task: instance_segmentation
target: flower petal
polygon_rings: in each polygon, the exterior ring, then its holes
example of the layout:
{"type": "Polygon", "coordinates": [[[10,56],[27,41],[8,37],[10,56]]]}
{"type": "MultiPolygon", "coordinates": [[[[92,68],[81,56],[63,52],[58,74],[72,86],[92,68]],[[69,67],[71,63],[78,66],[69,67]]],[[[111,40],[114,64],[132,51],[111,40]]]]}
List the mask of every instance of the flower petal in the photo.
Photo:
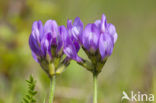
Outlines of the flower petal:
{"type": "Polygon", "coordinates": [[[43,51],[46,55],[47,54],[47,52],[52,59],[51,48],[52,36],[50,32],[45,35],[44,36],[44,37],[41,42],[41,47],[42,53],[43,51]]]}
{"type": "MultiPolygon", "coordinates": [[[[77,40],[81,41],[82,34],[83,28],[83,24],[80,19],[79,17],[76,17],[74,21],[73,25],[71,29],[71,33],[73,37],[77,40]]],[[[71,21],[70,20],[70,22],[71,22],[71,21]]]]}
{"type": "Polygon", "coordinates": [[[103,34],[106,30],[106,26],[107,20],[106,22],[106,17],[103,13],[101,20],[101,32],[103,32],[103,34]]]}
{"type": "Polygon", "coordinates": [[[115,44],[116,41],[118,36],[116,30],[115,26],[112,24],[107,24],[107,27],[109,34],[113,36],[114,42],[115,44]]]}
{"type": "Polygon", "coordinates": [[[68,57],[77,61],[79,62],[83,61],[81,59],[77,54],[76,48],[75,47],[71,40],[68,38],[65,44],[64,48],[63,52],[64,50],[64,52],[67,56],[68,57]]]}
{"type": "Polygon", "coordinates": [[[84,46],[87,50],[91,50],[89,49],[96,51],[97,47],[98,49],[98,44],[100,32],[96,25],[94,24],[88,24],[85,28],[83,32],[83,37],[82,35],[83,40],[82,41],[84,46]]]}
{"type": "Polygon", "coordinates": [[[60,26],[59,29],[59,35],[57,37],[57,48],[56,52],[60,52],[60,51],[63,47],[65,41],[66,41],[68,35],[67,28],[66,30],[65,26],[60,26]]]}
{"type": "Polygon", "coordinates": [[[68,36],[68,32],[65,26],[60,26],[59,29],[59,33],[63,41],[65,41],[69,35],[68,36]]]}
{"type": "Polygon", "coordinates": [[[112,36],[111,37],[108,33],[105,33],[101,34],[99,42],[99,49],[102,59],[102,60],[111,55],[113,50],[114,44],[112,36]]]}
{"type": "MultiPolygon", "coordinates": [[[[76,52],[78,52],[80,48],[80,46],[77,39],[79,38],[77,36],[76,39],[72,33],[72,31],[71,31],[73,27],[75,26],[76,29],[76,25],[80,25],[81,27],[81,29],[83,29],[83,23],[81,22],[79,17],[78,17],[75,19],[74,26],[72,25],[72,20],[68,20],[67,23],[68,32],[68,36],[72,41],[76,49],[76,52]]],[[[80,36],[81,34],[82,36],[82,31],[81,32],[80,36]]],[[[79,40],[80,42],[83,40],[79,40]]],[[[74,29],[73,28],[73,30],[74,30],[74,29]]]]}
{"type": "Polygon", "coordinates": [[[100,31],[101,27],[101,20],[96,20],[94,23],[99,29],[100,31]]]}
{"type": "Polygon", "coordinates": [[[72,29],[72,20],[69,20],[68,18],[67,23],[67,27],[68,29],[72,29]]]}
{"type": "Polygon", "coordinates": [[[44,34],[43,33],[43,26],[41,21],[35,21],[32,26],[32,33],[31,33],[38,42],[40,43],[42,38],[44,34]]]}
{"type": "Polygon", "coordinates": [[[45,23],[44,28],[44,35],[48,34],[46,33],[51,33],[52,37],[52,44],[56,44],[56,40],[58,33],[58,26],[56,21],[54,20],[49,20],[45,23]]]}
{"type": "Polygon", "coordinates": [[[73,43],[76,49],[76,52],[78,52],[80,48],[80,46],[78,42],[77,41],[73,41],[73,43]]]}
{"type": "Polygon", "coordinates": [[[36,55],[41,56],[42,56],[42,54],[40,48],[40,47],[37,41],[32,34],[31,34],[29,38],[29,45],[31,49],[36,55]]]}

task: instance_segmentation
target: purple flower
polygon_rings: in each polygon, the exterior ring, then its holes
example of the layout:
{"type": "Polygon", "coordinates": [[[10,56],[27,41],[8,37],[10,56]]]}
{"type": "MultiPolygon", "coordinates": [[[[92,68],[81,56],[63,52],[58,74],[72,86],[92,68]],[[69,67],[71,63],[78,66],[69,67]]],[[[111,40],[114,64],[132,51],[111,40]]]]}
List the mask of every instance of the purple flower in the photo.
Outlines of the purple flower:
{"type": "MultiPolygon", "coordinates": [[[[118,35],[117,36],[116,30],[114,25],[110,23],[107,23],[105,15],[103,13],[101,20],[97,20],[93,23],[88,23],[83,31],[83,24],[78,16],[77,16],[72,24],[72,20],[67,20],[67,28],[64,26],[58,26],[55,20],[49,20],[43,25],[41,21],[35,21],[32,26],[32,31],[29,38],[29,45],[31,49],[33,58],[43,67],[41,68],[49,68],[45,65],[53,64],[53,62],[56,67],[54,68],[60,67],[58,66],[63,64],[67,65],[71,59],[76,60],[80,64],[85,67],[92,71],[94,71],[94,67],[98,69],[98,73],[100,71],[102,67],[105,62],[107,58],[107,57],[111,55],[118,35]],[[90,60],[90,61],[85,60],[81,58],[78,56],[78,52],[80,48],[80,44],[81,45],[83,49],[84,49],[90,60]],[[64,53],[67,57],[65,58],[63,57],[64,53]],[[89,64],[91,66],[86,66],[89,64]]],[[[45,71],[48,72],[48,70],[45,71]]]]}
{"type": "MultiPolygon", "coordinates": [[[[54,56],[59,56],[60,54],[61,49],[63,48],[63,44],[61,39],[61,35],[64,35],[64,31],[62,34],[59,30],[60,26],[59,28],[57,24],[56,21],[52,20],[48,20],[45,24],[44,26],[43,26],[41,21],[35,21],[32,26],[32,30],[31,34],[29,38],[29,45],[32,51],[32,54],[34,58],[37,62],[41,62],[39,61],[44,60],[51,61],[54,56]]],[[[62,52],[61,53],[62,55],[62,52]]]]}
{"type": "Polygon", "coordinates": [[[65,41],[64,46],[64,52],[67,56],[68,58],[76,60],[77,62],[81,62],[82,60],[77,54],[80,48],[79,42],[81,42],[82,35],[83,29],[83,24],[80,19],[79,17],[76,17],[73,24],[72,25],[72,20],[67,20],[67,26],[68,34],[65,41]]]}
{"type": "Polygon", "coordinates": [[[103,13],[101,20],[97,20],[93,23],[92,24],[88,24],[85,28],[83,32],[82,39],[82,44],[85,49],[91,53],[96,53],[94,52],[99,51],[102,60],[106,59],[107,57],[111,55],[114,47],[114,45],[117,39],[117,35],[115,27],[113,24],[107,23],[105,15],[103,13]]]}
{"type": "Polygon", "coordinates": [[[31,49],[33,58],[34,58],[36,62],[38,62],[44,71],[50,76],[52,76],[56,74],[61,74],[59,73],[63,72],[65,67],[68,66],[70,60],[73,59],[79,61],[80,61],[80,59],[77,54],[77,51],[69,35],[68,34],[68,30],[64,27],[66,26],[58,26],[55,20],[48,20],[45,24],[44,26],[43,26],[41,21],[35,21],[32,26],[32,31],[29,38],[29,45],[31,49]],[[65,58],[63,57],[64,53],[69,57],[65,58]],[[71,52],[69,50],[70,48],[71,52]]]}
{"type": "Polygon", "coordinates": [[[44,35],[43,32],[43,26],[41,21],[35,21],[32,26],[32,30],[31,34],[29,38],[29,45],[32,51],[32,54],[35,60],[38,62],[38,57],[44,57],[45,55],[45,54],[41,49],[41,42],[44,35]]]}
{"type": "Polygon", "coordinates": [[[82,41],[84,48],[85,48],[89,51],[94,52],[96,51],[98,47],[98,43],[100,35],[100,33],[98,27],[94,24],[88,24],[85,28],[85,30],[83,32],[82,41]]]}
{"type": "Polygon", "coordinates": [[[73,24],[72,25],[72,20],[67,20],[67,28],[70,36],[72,40],[75,39],[80,42],[82,41],[83,25],[83,24],[79,17],[76,17],[73,24]]]}
{"type": "Polygon", "coordinates": [[[72,38],[67,38],[65,43],[64,46],[64,52],[67,56],[68,58],[76,60],[77,62],[81,62],[82,60],[81,59],[77,54],[77,49],[75,48],[79,48],[79,47],[78,43],[77,45],[72,43],[74,42],[70,39],[72,38]]]}
{"type": "Polygon", "coordinates": [[[31,49],[32,53],[32,55],[36,61],[40,63],[43,60],[45,60],[49,62],[53,60],[55,57],[58,58],[62,56],[64,52],[66,54],[68,59],[73,59],[79,62],[82,60],[80,59],[82,58],[78,57],[77,52],[79,51],[80,47],[79,43],[77,41],[73,36],[74,35],[81,35],[79,31],[79,34],[73,34],[77,32],[74,32],[74,30],[78,30],[77,27],[80,28],[79,25],[80,23],[81,25],[79,18],[77,18],[72,26],[72,23],[68,29],[64,26],[58,26],[56,22],[57,21],[52,20],[48,20],[45,24],[44,26],[43,26],[41,21],[36,21],[33,23],[32,30],[31,34],[29,38],[29,45],[31,49]],[[73,31],[73,33],[69,33],[69,31],[73,31]],[[73,30],[71,29],[76,28],[73,30]]]}

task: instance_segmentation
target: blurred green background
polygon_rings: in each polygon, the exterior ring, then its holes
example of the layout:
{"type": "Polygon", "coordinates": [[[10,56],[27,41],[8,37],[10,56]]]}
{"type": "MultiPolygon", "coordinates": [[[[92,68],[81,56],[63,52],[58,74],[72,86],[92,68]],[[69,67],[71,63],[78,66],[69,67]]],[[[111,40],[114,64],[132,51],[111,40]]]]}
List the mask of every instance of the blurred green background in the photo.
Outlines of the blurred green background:
{"type": "MultiPolygon", "coordinates": [[[[42,20],[44,24],[46,20],[51,19],[55,19],[59,25],[66,25],[67,18],[74,20],[75,16],[79,16],[86,26],[87,23],[93,22],[97,19],[100,19],[103,12],[107,17],[108,22],[113,23],[116,27],[118,34],[118,39],[116,44],[112,56],[108,60],[101,73],[98,79],[98,96],[98,103],[121,103],[122,92],[125,91],[129,93],[132,91],[136,92],[140,91],[143,93],[152,93],[156,95],[156,0],[0,0],[0,103],[20,103],[25,94],[27,90],[27,86],[25,80],[32,74],[37,81],[37,85],[36,89],[38,90],[37,99],[37,103],[42,103],[45,97],[47,101],[49,86],[49,80],[47,76],[44,72],[40,67],[38,63],[35,62],[31,54],[28,43],[28,39],[30,34],[33,21],[42,20]]],[[[73,61],[66,71],[61,75],[57,77],[57,82],[55,99],[55,103],[91,103],[92,97],[92,74],[84,69],[73,61]]],[[[81,50],[79,53],[80,56],[84,55],[81,50]]]]}

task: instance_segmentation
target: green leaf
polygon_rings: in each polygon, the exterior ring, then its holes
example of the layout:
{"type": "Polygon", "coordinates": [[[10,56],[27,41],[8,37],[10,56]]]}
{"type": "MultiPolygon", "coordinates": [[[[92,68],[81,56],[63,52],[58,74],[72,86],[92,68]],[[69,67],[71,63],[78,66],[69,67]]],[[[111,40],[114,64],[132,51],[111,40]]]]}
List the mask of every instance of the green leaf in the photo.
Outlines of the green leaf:
{"type": "Polygon", "coordinates": [[[24,99],[23,97],[23,101],[20,103],[36,103],[36,101],[34,97],[37,93],[37,91],[35,91],[36,82],[31,75],[29,78],[29,80],[26,80],[28,86],[27,95],[26,95],[24,99]]]}

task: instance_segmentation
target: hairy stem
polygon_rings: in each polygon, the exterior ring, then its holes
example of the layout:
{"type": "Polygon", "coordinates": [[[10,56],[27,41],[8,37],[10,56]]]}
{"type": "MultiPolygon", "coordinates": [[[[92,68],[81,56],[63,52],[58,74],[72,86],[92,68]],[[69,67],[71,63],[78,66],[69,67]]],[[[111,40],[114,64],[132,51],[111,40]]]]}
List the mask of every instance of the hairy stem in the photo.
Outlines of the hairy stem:
{"type": "Polygon", "coordinates": [[[55,75],[51,77],[50,80],[50,89],[49,98],[49,102],[47,103],[53,103],[54,95],[55,89],[55,85],[56,79],[55,75]]]}

